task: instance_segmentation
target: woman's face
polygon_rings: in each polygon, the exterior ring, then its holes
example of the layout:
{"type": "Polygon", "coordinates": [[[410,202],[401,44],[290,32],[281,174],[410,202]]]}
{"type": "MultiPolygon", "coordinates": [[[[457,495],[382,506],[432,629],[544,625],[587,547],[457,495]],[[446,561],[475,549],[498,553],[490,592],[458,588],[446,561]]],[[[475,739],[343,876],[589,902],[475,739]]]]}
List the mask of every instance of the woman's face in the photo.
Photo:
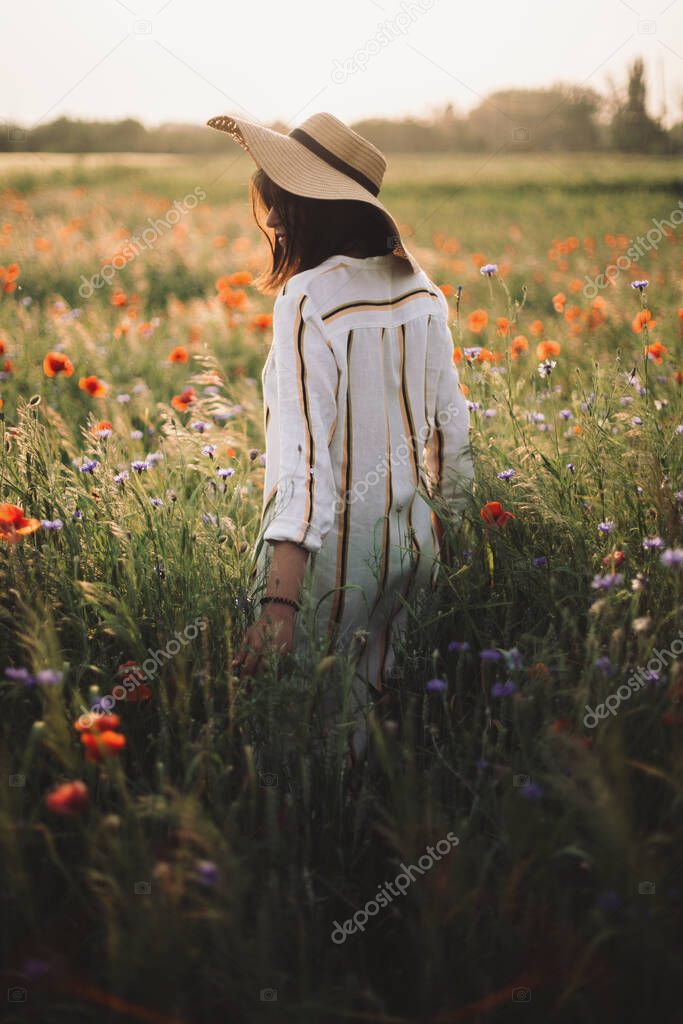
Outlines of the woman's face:
{"type": "Polygon", "coordinates": [[[284,231],[284,226],[274,205],[270,210],[266,222],[266,226],[274,230],[277,238],[283,246],[284,246],[286,238],[284,231]]]}

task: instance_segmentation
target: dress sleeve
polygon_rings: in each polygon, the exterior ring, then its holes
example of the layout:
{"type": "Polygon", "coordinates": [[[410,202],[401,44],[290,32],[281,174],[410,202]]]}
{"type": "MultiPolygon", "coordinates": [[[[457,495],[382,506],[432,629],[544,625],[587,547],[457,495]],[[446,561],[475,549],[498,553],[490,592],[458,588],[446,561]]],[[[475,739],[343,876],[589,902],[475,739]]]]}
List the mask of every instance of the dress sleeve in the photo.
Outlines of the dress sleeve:
{"type": "Polygon", "coordinates": [[[280,443],[280,461],[276,470],[277,492],[271,516],[262,537],[268,541],[290,541],[300,545],[310,552],[317,552],[333,523],[337,493],[329,451],[329,442],[337,416],[336,398],[338,379],[337,363],[330,342],[325,338],[324,326],[307,295],[279,294],[275,303],[273,317],[273,356],[276,379],[280,443]]]}
{"type": "Polygon", "coordinates": [[[439,318],[436,322],[440,350],[439,371],[437,382],[433,427],[426,446],[426,462],[433,496],[437,495],[444,500],[451,515],[459,519],[464,510],[473,479],[473,465],[469,437],[469,411],[466,399],[460,387],[458,371],[453,361],[453,341],[447,321],[439,318]]]}

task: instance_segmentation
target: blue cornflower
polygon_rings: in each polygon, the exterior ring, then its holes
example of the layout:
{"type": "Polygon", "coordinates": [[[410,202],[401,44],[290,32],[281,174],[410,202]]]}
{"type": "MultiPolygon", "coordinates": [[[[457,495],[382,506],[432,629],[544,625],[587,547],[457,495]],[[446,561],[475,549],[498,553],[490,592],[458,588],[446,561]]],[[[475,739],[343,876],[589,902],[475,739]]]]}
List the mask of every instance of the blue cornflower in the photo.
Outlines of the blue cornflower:
{"type": "Polygon", "coordinates": [[[606,675],[610,676],[613,672],[613,669],[611,661],[609,657],[605,655],[597,658],[595,662],[595,666],[606,675]]]}
{"type": "Polygon", "coordinates": [[[678,548],[668,548],[660,555],[660,561],[663,566],[671,568],[683,565],[683,548],[676,547],[678,548]]]}
{"type": "Polygon", "coordinates": [[[496,649],[482,649],[479,653],[480,659],[483,661],[498,661],[502,660],[502,656],[501,652],[496,649]]]}
{"type": "Polygon", "coordinates": [[[212,458],[217,450],[217,445],[207,445],[202,448],[202,454],[206,455],[210,458],[212,458]]]}
{"type": "Polygon", "coordinates": [[[523,665],[521,654],[518,648],[515,646],[506,651],[502,652],[509,670],[522,669],[523,665]]]}
{"type": "Polygon", "coordinates": [[[50,668],[37,671],[35,678],[36,683],[43,685],[56,685],[62,681],[63,674],[60,670],[48,669],[50,668]]]}
{"type": "Polygon", "coordinates": [[[649,284],[648,280],[642,279],[644,280],[638,280],[631,282],[631,286],[634,290],[638,290],[641,294],[647,288],[649,284]]]}
{"type": "Polygon", "coordinates": [[[52,520],[45,519],[41,521],[41,527],[46,530],[51,531],[61,530],[64,524],[61,519],[52,520]]]}
{"type": "Polygon", "coordinates": [[[99,466],[99,460],[85,460],[79,468],[80,472],[85,473],[93,473],[95,469],[99,466]]]}
{"type": "Polygon", "coordinates": [[[597,575],[594,578],[591,584],[592,589],[597,589],[608,590],[615,586],[623,584],[624,578],[623,574],[615,573],[617,574],[607,574],[603,576],[597,575]]]}
{"type": "Polygon", "coordinates": [[[534,557],[533,562],[534,567],[539,568],[546,568],[548,565],[548,560],[546,556],[542,555],[534,557]]]}
{"type": "Polygon", "coordinates": [[[480,269],[480,274],[484,276],[490,277],[494,275],[498,272],[498,265],[492,263],[483,265],[480,269]]]}
{"type": "Polygon", "coordinates": [[[517,691],[517,685],[510,679],[504,682],[498,682],[494,683],[491,689],[491,695],[495,698],[499,698],[511,696],[517,691]]]}
{"type": "Polygon", "coordinates": [[[135,460],[131,463],[131,467],[136,473],[141,473],[149,469],[149,464],[144,460],[135,460]]]}
{"type": "Polygon", "coordinates": [[[426,689],[430,692],[442,692],[447,689],[447,683],[445,680],[438,678],[434,678],[429,680],[426,684],[426,689]]]}
{"type": "Polygon", "coordinates": [[[219,870],[217,866],[213,861],[207,860],[201,860],[196,863],[199,879],[202,883],[208,886],[215,886],[219,880],[220,876],[219,870]]]}
{"type": "Polygon", "coordinates": [[[516,475],[516,471],[514,468],[510,468],[497,473],[497,478],[504,480],[509,480],[516,475]]]}
{"type": "Polygon", "coordinates": [[[217,475],[223,478],[228,478],[233,476],[235,471],[234,468],[230,467],[228,468],[219,468],[217,471],[217,475]]]}
{"type": "Polygon", "coordinates": [[[459,641],[455,640],[450,642],[447,647],[448,652],[453,653],[462,653],[466,652],[470,650],[470,644],[466,641],[459,641]]]}
{"type": "Polygon", "coordinates": [[[3,671],[6,678],[16,681],[23,682],[28,685],[33,685],[36,681],[35,677],[31,674],[27,668],[23,667],[13,667],[9,666],[3,671]]]}

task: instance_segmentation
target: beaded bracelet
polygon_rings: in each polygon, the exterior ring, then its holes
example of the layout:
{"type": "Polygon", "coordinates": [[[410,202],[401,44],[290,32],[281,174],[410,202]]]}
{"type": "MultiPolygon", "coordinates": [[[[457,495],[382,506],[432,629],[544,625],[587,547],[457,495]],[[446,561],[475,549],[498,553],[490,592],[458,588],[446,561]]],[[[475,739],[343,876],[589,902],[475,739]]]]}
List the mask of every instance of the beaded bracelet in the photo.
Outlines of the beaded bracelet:
{"type": "Polygon", "coordinates": [[[260,599],[259,604],[276,603],[286,605],[292,607],[294,610],[299,611],[300,607],[298,603],[291,599],[279,596],[265,596],[260,599]]]}

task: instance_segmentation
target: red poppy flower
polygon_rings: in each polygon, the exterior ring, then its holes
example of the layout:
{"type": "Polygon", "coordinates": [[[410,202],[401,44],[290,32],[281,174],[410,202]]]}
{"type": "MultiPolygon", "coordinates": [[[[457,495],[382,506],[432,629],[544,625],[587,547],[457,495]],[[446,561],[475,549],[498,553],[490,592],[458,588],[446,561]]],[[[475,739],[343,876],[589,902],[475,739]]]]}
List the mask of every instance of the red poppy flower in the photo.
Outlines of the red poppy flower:
{"type": "Polygon", "coordinates": [[[513,514],[505,510],[500,502],[496,501],[488,501],[480,510],[480,515],[483,521],[489,525],[503,526],[511,519],[517,518],[513,514]]]}
{"type": "Polygon", "coordinates": [[[67,356],[59,352],[48,352],[44,358],[43,365],[44,374],[49,377],[54,377],[59,374],[63,374],[68,377],[73,374],[74,368],[67,356]]]}
{"type": "Polygon", "coordinates": [[[179,395],[172,397],[171,402],[172,406],[179,412],[186,412],[196,399],[196,392],[192,387],[188,387],[179,395]]]}
{"type": "Polygon", "coordinates": [[[189,358],[188,353],[186,348],[182,346],[176,346],[171,351],[168,357],[168,361],[172,363],[187,363],[189,358]]]}
{"type": "Polygon", "coordinates": [[[119,733],[109,730],[104,731],[84,732],[81,736],[81,742],[86,749],[86,758],[93,762],[100,762],[106,758],[120,751],[126,744],[125,737],[119,733]]]}
{"type": "Polygon", "coordinates": [[[22,509],[15,505],[7,503],[0,503],[0,539],[11,544],[16,544],[21,537],[29,535],[40,528],[40,523],[38,519],[25,517],[22,509]]]}
{"type": "Polygon", "coordinates": [[[89,794],[85,783],[79,780],[75,780],[61,785],[57,787],[45,797],[45,803],[48,809],[57,814],[68,816],[77,814],[87,809],[89,802],[89,794]]]}
{"type": "Polygon", "coordinates": [[[107,386],[95,376],[93,375],[86,377],[79,378],[79,388],[88,392],[93,397],[102,397],[106,394],[107,386]]]}

